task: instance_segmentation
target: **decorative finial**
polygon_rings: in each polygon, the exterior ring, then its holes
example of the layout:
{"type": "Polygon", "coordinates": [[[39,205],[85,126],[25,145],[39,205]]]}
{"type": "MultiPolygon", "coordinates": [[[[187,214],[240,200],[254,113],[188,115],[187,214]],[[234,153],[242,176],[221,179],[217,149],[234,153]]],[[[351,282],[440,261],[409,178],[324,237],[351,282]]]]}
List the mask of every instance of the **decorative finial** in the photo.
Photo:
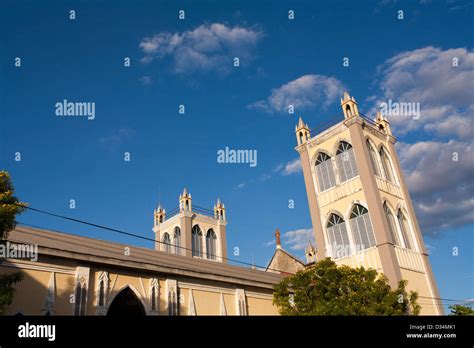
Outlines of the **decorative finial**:
{"type": "Polygon", "coordinates": [[[276,241],[276,247],[277,249],[281,249],[280,231],[279,228],[278,230],[277,228],[275,233],[276,241]]]}

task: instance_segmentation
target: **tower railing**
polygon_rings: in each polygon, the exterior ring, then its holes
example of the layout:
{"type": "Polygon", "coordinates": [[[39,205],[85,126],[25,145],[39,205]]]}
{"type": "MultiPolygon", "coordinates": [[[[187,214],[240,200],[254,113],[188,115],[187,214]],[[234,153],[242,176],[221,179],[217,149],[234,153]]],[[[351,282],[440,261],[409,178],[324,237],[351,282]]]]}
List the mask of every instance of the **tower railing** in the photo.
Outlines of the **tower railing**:
{"type": "MultiPolygon", "coordinates": [[[[345,119],[343,115],[336,115],[320,123],[310,130],[310,133],[312,137],[316,136],[335,125],[341,122],[345,119]]],[[[368,124],[373,127],[377,130],[379,130],[374,120],[367,116],[359,112],[358,115],[368,124]]]]}
{"type": "Polygon", "coordinates": [[[193,204],[192,208],[193,211],[201,214],[207,216],[214,217],[214,210],[209,209],[202,207],[194,205],[193,204]]]}
{"type": "MultiPolygon", "coordinates": [[[[192,207],[192,211],[206,216],[213,217],[214,219],[214,210],[195,205],[193,203],[192,207]]],[[[180,213],[180,209],[181,208],[177,207],[173,209],[166,213],[166,220],[170,219],[171,218],[180,213]]]]}
{"type": "Polygon", "coordinates": [[[310,130],[310,133],[314,136],[319,134],[331,127],[343,121],[344,119],[345,118],[341,115],[336,115],[320,123],[310,130]]]}

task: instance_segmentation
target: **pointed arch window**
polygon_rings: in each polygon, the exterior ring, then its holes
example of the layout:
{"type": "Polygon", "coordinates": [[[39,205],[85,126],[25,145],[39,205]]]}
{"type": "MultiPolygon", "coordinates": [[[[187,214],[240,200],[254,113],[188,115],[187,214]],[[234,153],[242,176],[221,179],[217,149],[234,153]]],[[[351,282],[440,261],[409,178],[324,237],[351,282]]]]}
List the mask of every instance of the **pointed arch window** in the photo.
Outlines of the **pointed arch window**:
{"type": "Polygon", "coordinates": [[[400,240],[398,236],[395,219],[391,211],[386,202],[385,202],[383,206],[384,211],[386,216],[389,228],[389,232],[393,243],[396,245],[400,246],[400,240]]]}
{"type": "Polygon", "coordinates": [[[402,240],[404,248],[411,249],[411,244],[409,238],[409,231],[410,231],[407,219],[405,217],[401,209],[399,209],[397,215],[397,217],[401,233],[402,240]]]}
{"type": "Polygon", "coordinates": [[[105,289],[104,280],[102,280],[100,281],[99,290],[99,306],[104,306],[105,294],[105,289]]]}
{"type": "Polygon", "coordinates": [[[341,141],[336,154],[336,162],[339,174],[340,182],[344,182],[358,175],[358,172],[356,164],[354,152],[352,147],[348,142],[341,141]]]}
{"type": "Polygon", "coordinates": [[[175,254],[179,255],[183,254],[181,252],[181,232],[179,227],[175,227],[174,229],[173,242],[174,246],[174,250],[175,254]]]}
{"type": "Polygon", "coordinates": [[[171,242],[169,233],[165,232],[163,236],[162,242],[163,250],[164,251],[170,253],[171,251],[171,242]]]}
{"type": "Polygon", "coordinates": [[[156,310],[156,291],[154,287],[152,288],[151,297],[151,308],[152,310],[156,310]]]}
{"type": "Polygon", "coordinates": [[[216,233],[212,230],[214,229],[209,229],[206,235],[206,248],[207,258],[210,259],[215,260],[216,258],[216,242],[217,238],[216,233]]]}
{"type": "Polygon", "coordinates": [[[86,299],[87,295],[86,282],[84,278],[81,278],[81,280],[77,282],[75,292],[75,300],[74,304],[75,310],[75,315],[85,315],[86,308],[86,299]]]}
{"type": "Polygon", "coordinates": [[[324,191],[336,185],[334,170],[333,169],[331,158],[330,156],[324,153],[319,153],[316,160],[316,169],[319,187],[320,192],[324,191]]]}
{"type": "Polygon", "coordinates": [[[378,163],[377,154],[370,142],[368,139],[366,142],[369,153],[370,158],[372,167],[375,175],[380,176],[380,169],[378,163]]]}
{"type": "Polygon", "coordinates": [[[338,215],[333,213],[330,217],[327,224],[327,232],[328,238],[330,245],[329,247],[331,256],[335,259],[345,257],[350,255],[351,253],[350,243],[347,229],[343,218],[338,215]]]}
{"type": "Polygon", "coordinates": [[[384,148],[382,147],[380,150],[380,157],[382,165],[382,169],[385,179],[393,183],[395,183],[395,179],[394,174],[389,157],[384,148]]]}
{"type": "Polygon", "coordinates": [[[150,302],[151,312],[155,312],[159,311],[159,283],[157,278],[151,278],[150,281],[149,286],[150,302]]]}
{"type": "Polygon", "coordinates": [[[199,226],[200,225],[195,225],[192,229],[192,256],[201,257],[202,257],[202,232],[199,226]]]}
{"type": "Polygon", "coordinates": [[[369,248],[375,246],[376,242],[370,218],[367,209],[363,206],[359,204],[355,204],[351,210],[350,219],[351,230],[353,235],[356,249],[358,251],[364,250],[369,248]]]}

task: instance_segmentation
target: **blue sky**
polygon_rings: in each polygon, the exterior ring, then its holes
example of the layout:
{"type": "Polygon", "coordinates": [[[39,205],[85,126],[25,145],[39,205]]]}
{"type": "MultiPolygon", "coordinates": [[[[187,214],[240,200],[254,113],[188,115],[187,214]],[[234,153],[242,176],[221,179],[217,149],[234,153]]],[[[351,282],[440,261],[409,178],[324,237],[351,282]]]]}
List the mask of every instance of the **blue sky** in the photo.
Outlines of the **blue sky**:
{"type": "MultiPolygon", "coordinates": [[[[468,25],[473,13],[473,2],[449,0],[445,1],[366,1],[362,3],[297,1],[155,2],[147,1],[43,2],[41,7],[32,1],[3,1],[0,5],[1,112],[0,145],[0,167],[11,172],[19,197],[31,206],[152,237],[152,212],[159,200],[168,211],[176,207],[184,185],[193,193],[193,203],[211,209],[218,196],[226,205],[228,217],[228,249],[238,246],[241,254],[232,258],[265,266],[275,249],[271,242],[276,228],[282,229],[284,247],[302,258],[302,247],[311,235],[311,225],[303,178],[299,169],[295,148],[294,126],[301,115],[311,128],[341,113],[338,101],[345,89],[355,96],[363,113],[373,115],[378,102],[387,98],[421,103],[421,120],[391,119],[393,131],[399,138],[397,148],[410,187],[442,297],[458,299],[474,298],[473,261],[473,196],[472,117],[474,109],[472,97],[474,59],[472,29],[468,25]],[[55,116],[55,104],[64,100],[96,103],[95,119],[55,116]],[[257,149],[258,166],[216,163],[218,149],[257,149]],[[297,110],[290,116],[284,108],[291,101],[297,110]],[[185,9],[185,20],[178,20],[178,10],[185,9]],[[76,20],[69,20],[69,10],[76,10],[76,20]],[[288,20],[288,10],[295,10],[295,20],[288,20]],[[240,67],[233,67],[233,57],[240,57],[240,67]],[[76,209],[69,209],[69,199],[76,199],[76,209]],[[460,161],[452,162],[451,153],[458,152],[460,161]],[[124,67],[124,57],[131,58],[131,67],[124,67]],[[460,61],[455,70],[451,64],[453,56],[460,61]],[[179,104],[185,105],[185,115],[178,114],[179,104]],[[21,67],[14,67],[15,57],[21,57],[21,67]],[[124,162],[124,152],[130,152],[131,161],[124,162]],[[21,152],[21,162],[15,162],[15,152],[21,152]],[[349,58],[349,67],[342,66],[344,56],[349,58]],[[454,247],[460,248],[458,256],[451,255],[454,247]],[[290,199],[295,201],[294,209],[287,208],[290,199]],[[402,9],[404,19],[396,18],[402,9]]],[[[149,243],[27,212],[19,218],[22,222],[87,236],[151,247],[149,243]]]]}

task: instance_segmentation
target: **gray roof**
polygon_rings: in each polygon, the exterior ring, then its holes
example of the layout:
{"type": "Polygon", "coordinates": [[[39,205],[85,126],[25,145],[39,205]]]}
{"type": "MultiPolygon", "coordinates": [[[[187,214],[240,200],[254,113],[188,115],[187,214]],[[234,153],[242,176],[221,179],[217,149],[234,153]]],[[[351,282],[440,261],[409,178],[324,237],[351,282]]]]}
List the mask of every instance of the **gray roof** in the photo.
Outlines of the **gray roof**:
{"type": "Polygon", "coordinates": [[[138,269],[142,271],[166,273],[170,275],[191,277],[266,288],[270,289],[284,277],[278,274],[241,267],[213,261],[172,254],[152,249],[79,236],[62,232],[56,232],[23,226],[18,226],[9,233],[8,240],[14,242],[38,245],[40,255],[71,259],[84,263],[96,263],[112,265],[120,267],[138,269]],[[130,249],[130,253],[127,257],[124,252],[126,246],[130,249]]]}

